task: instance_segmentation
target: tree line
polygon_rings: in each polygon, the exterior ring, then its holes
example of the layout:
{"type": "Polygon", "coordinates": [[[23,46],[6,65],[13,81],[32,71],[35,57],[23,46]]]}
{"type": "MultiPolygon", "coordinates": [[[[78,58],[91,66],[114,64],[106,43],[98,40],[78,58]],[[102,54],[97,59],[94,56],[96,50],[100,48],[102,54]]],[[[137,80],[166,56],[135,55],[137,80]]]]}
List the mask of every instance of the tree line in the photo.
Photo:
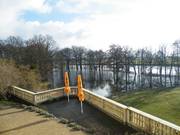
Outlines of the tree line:
{"type": "Polygon", "coordinates": [[[159,69],[159,74],[162,75],[162,68],[165,67],[165,75],[172,75],[172,70],[175,65],[176,67],[176,75],[179,76],[180,54],[180,40],[175,41],[171,46],[172,51],[171,53],[167,50],[167,46],[165,45],[159,47],[159,50],[155,51],[152,51],[146,48],[138,49],[139,50],[134,50],[128,47],[115,44],[109,46],[109,48],[107,51],[99,50],[92,50],[81,46],[77,46],[67,47],[62,49],[58,48],[55,41],[51,36],[47,35],[36,35],[30,39],[24,40],[20,37],[14,36],[10,36],[4,40],[0,40],[0,58],[5,59],[14,60],[17,65],[22,65],[29,66],[30,69],[37,69],[41,76],[42,81],[47,81],[49,76],[52,72],[53,67],[57,66],[70,72],[70,65],[74,65],[77,71],[83,71],[83,65],[88,65],[89,70],[103,70],[105,66],[111,68],[117,76],[116,78],[118,79],[118,74],[120,71],[126,73],[126,76],[130,71],[130,67],[133,67],[135,75],[137,71],[135,67],[139,64],[138,73],[143,74],[152,74],[152,68],[157,65],[159,69]],[[170,72],[166,73],[168,66],[170,68],[170,72]]]}

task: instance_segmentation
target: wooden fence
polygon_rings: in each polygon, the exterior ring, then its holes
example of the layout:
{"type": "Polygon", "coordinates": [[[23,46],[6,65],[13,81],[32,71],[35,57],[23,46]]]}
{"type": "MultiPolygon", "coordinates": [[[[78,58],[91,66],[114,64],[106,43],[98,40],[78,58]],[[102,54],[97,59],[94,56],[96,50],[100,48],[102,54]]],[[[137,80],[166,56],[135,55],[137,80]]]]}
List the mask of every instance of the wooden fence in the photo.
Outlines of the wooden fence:
{"type": "MultiPolygon", "coordinates": [[[[84,89],[85,97],[85,101],[97,108],[111,117],[138,130],[144,131],[146,133],[153,135],[180,135],[180,127],[176,125],[149,114],[141,111],[132,107],[129,107],[122,104],[116,102],[110,99],[103,97],[92,92],[88,90],[84,89]]],[[[11,90],[9,92],[14,95],[22,99],[35,105],[46,101],[55,98],[63,97],[65,95],[63,86],[62,88],[53,89],[35,93],[36,92],[31,92],[27,90],[13,86],[11,90]]],[[[77,87],[71,87],[71,95],[76,95],[77,93],[77,87]]]]}

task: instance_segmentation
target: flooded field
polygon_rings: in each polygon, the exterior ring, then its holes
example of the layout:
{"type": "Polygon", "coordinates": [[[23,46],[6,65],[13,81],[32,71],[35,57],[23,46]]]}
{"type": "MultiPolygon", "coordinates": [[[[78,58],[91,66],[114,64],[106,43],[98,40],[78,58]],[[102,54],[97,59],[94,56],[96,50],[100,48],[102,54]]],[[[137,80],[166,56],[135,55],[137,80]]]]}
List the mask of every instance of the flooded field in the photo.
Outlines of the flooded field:
{"type": "Polygon", "coordinates": [[[84,102],[83,106],[84,112],[85,113],[81,114],[80,109],[80,102],[75,98],[70,98],[70,102],[68,103],[65,97],[60,99],[52,102],[48,102],[44,103],[41,105],[42,107],[47,109],[47,111],[55,115],[56,117],[61,118],[65,118],[71,121],[73,121],[83,126],[91,129],[95,131],[96,134],[101,135],[130,135],[135,133],[138,132],[129,127],[122,124],[123,123],[118,122],[105,114],[92,106],[85,102],[84,102]]]}
{"type": "MultiPolygon", "coordinates": [[[[76,78],[78,74],[81,74],[83,79],[83,84],[84,88],[88,89],[102,96],[108,97],[112,96],[118,92],[121,93],[121,92],[134,91],[142,89],[152,89],[161,88],[172,87],[176,87],[180,85],[180,80],[177,75],[176,67],[173,67],[171,72],[169,67],[166,68],[166,73],[164,67],[162,67],[162,74],[159,73],[159,68],[161,67],[156,66],[152,68],[152,74],[149,74],[150,67],[146,67],[146,73],[142,74],[143,73],[140,73],[141,66],[136,66],[135,69],[132,67],[130,67],[130,70],[127,75],[125,72],[121,71],[118,73],[112,72],[114,71],[110,68],[106,67],[102,70],[89,70],[89,66],[84,66],[82,71],[76,71],[75,67],[71,66],[69,73],[70,83],[71,86],[75,86],[77,85],[76,78]]],[[[64,79],[63,75],[66,70],[65,69],[61,70],[58,68],[54,68],[52,78],[53,78],[51,84],[52,84],[52,88],[63,87],[64,85],[64,79]]]]}

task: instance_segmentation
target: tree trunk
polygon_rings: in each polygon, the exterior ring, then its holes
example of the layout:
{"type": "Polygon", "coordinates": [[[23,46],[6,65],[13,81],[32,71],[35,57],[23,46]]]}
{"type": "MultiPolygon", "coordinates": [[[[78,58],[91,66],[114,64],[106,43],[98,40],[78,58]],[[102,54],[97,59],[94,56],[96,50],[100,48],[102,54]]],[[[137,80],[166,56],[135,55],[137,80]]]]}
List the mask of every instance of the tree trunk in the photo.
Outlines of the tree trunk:
{"type": "Polygon", "coordinates": [[[76,61],[76,71],[78,71],[78,61],[76,59],[75,63],[76,61]]]}
{"type": "Polygon", "coordinates": [[[126,78],[125,76],[126,88],[126,92],[128,88],[127,89],[128,83],[128,67],[126,63],[126,67],[125,65],[126,69],[125,68],[126,73],[125,71],[126,78]]]}
{"type": "Polygon", "coordinates": [[[173,63],[173,56],[171,56],[171,64],[170,69],[169,76],[171,76],[173,63]]]}
{"type": "Polygon", "coordinates": [[[166,69],[167,71],[166,66],[166,61],[165,64],[165,88],[166,86],[167,81],[166,83],[166,76],[167,78],[166,73],[166,69]]]}
{"type": "Polygon", "coordinates": [[[66,69],[69,73],[70,69],[69,64],[70,63],[68,59],[66,65],[66,69]]]}
{"type": "Polygon", "coordinates": [[[80,69],[82,72],[82,59],[80,59],[80,69]]]}
{"type": "Polygon", "coordinates": [[[160,67],[160,84],[162,87],[162,64],[160,67]]]}
{"type": "Polygon", "coordinates": [[[150,88],[152,88],[152,67],[150,63],[150,86],[149,84],[150,88]]]}

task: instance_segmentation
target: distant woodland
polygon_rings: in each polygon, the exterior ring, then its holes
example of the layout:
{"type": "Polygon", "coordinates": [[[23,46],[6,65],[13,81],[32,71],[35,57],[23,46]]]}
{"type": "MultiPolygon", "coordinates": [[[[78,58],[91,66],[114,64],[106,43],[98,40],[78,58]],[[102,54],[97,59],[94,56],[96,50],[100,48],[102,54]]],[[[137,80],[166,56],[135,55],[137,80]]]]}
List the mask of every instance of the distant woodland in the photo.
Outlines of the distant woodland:
{"type": "MultiPolygon", "coordinates": [[[[135,70],[135,66],[141,65],[140,74],[152,74],[152,68],[155,66],[159,66],[159,73],[162,74],[162,67],[165,67],[165,76],[171,75],[172,67],[174,66],[178,68],[176,74],[179,78],[180,73],[179,69],[180,61],[180,40],[175,41],[171,46],[171,53],[166,45],[161,45],[157,51],[152,51],[147,48],[143,48],[136,50],[127,47],[122,45],[114,44],[110,45],[108,51],[98,50],[93,50],[80,46],[73,46],[69,48],[59,48],[55,41],[51,36],[47,35],[36,35],[29,39],[25,40],[20,37],[10,36],[6,39],[0,40],[0,85],[1,93],[9,86],[14,84],[31,89],[42,89],[47,87],[48,77],[52,72],[53,67],[59,66],[59,68],[66,69],[66,71],[70,71],[70,65],[74,65],[77,71],[82,71],[84,65],[88,65],[89,70],[103,70],[103,66],[107,66],[112,69],[114,73],[122,72],[128,73],[131,65],[135,70]],[[166,67],[170,67],[170,72],[166,73],[166,67]],[[148,73],[146,68],[149,67],[148,73]]],[[[133,71],[136,73],[136,70],[133,71]]]]}

